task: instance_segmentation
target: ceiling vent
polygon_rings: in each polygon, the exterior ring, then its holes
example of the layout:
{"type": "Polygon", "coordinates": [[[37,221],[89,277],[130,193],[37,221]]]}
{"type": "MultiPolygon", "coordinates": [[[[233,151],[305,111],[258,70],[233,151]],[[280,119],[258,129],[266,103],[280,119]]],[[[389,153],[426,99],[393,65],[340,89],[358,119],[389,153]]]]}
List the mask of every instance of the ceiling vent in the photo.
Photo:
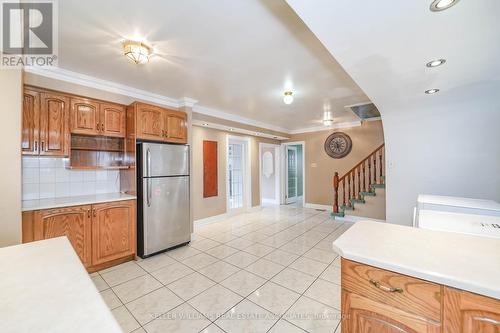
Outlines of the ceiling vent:
{"type": "Polygon", "coordinates": [[[376,106],[372,103],[364,103],[362,104],[358,104],[354,105],[346,106],[346,108],[351,110],[353,113],[357,115],[360,120],[368,120],[378,118],[381,116],[379,111],[376,106]]]}

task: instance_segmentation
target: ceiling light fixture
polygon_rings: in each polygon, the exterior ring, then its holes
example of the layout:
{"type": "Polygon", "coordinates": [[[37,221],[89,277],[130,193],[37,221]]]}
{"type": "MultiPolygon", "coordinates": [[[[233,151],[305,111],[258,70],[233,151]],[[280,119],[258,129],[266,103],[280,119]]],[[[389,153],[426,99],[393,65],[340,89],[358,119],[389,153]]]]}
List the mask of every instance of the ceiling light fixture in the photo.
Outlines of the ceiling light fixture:
{"type": "Polygon", "coordinates": [[[227,129],[230,131],[234,131],[234,129],[232,128],[227,129]]]}
{"type": "Polygon", "coordinates": [[[292,91],[285,91],[284,93],[284,97],[283,99],[284,103],[288,105],[292,104],[293,100],[294,100],[293,93],[292,91]]]}
{"type": "Polygon", "coordinates": [[[325,111],[324,114],[323,119],[323,123],[325,126],[329,126],[333,125],[334,121],[332,113],[329,111],[325,111]]]}
{"type": "Polygon", "coordinates": [[[149,59],[152,54],[152,48],[144,43],[139,41],[126,40],[123,44],[124,55],[130,60],[136,64],[146,64],[149,60],[149,59]]]}
{"type": "Polygon", "coordinates": [[[444,59],[437,59],[439,60],[434,60],[427,63],[426,66],[430,68],[432,68],[437,67],[442,65],[447,61],[444,59]]]}
{"type": "Polygon", "coordinates": [[[208,126],[210,124],[206,123],[201,124],[204,126],[208,126]]]}
{"type": "Polygon", "coordinates": [[[430,10],[434,12],[442,11],[447,9],[455,5],[460,1],[458,0],[435,0],[431,3],[430,8],[430,10]]]}
{"type": "Polygon", "coordinates": [[[428,89],[430,90],[426,90],[425,93],[429,95],[435,94],[439,92],[441,90],[439,89],[428,89]]]}

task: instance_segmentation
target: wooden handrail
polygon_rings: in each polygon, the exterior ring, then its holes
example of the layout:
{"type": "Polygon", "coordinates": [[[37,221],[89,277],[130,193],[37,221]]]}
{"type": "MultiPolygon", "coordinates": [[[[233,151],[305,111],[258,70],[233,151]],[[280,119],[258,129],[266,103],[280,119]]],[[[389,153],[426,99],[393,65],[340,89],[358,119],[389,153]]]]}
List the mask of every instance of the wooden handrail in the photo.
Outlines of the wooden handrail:
{"type": "Polygon", "coordinates": [[[379,181],[382,182],[383,172],[383,163],[382,154],[385,144],[383,143],[373,151],[365,158],[358,163],[340,178],[337,171],[334,173],[333,182],[334,194],[333,213],[339,213],[339,205],[338,201],[339,189],[340,184],[342,183],[343,197],[343,205],[351,206],[351,199],[362,199],[361,192],[372,191],[372,178],[375,184],[377,181],[377,176],[379,176],[379,181]],[[346,180],[347,182],[347,203],[346,200],[346,180]],[[366,179],[368,176],[368,189],[366,186],[366,179]],[[366,175],[366,164],[368,167],[368,175],[366,175]],[[379,172],[377,172],[377,162],[379,165],[379,172]],[[356,174],[358,178],[356,183],[356,174]],[[377,152],[378,154],[378,160],[377,157],[377,152]]]}
{"type": "Polygon", "coordinates": [[[357,167],[361,166],[365,162],[377,152],[382,148],[384,147],[385,143],[383,143],[377,148],[373,151],[364,159],[357,164],[352,168],[343,176],[339,178],[339,181],[343,180],[347,175],[354,171],[357,167]]]}

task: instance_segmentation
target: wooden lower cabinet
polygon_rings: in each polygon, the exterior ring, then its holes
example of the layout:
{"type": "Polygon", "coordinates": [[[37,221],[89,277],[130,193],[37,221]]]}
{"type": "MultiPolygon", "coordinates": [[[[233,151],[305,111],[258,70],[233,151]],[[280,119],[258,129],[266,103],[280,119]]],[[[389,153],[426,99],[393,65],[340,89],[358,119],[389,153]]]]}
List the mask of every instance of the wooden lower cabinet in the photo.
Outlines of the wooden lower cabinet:
{"type": "Polygon", "coordinates": [[[135,254],[136,233],[135,220],[135,204],[131,201],[117,202],[93,205],[92,232],[92,261],[93,265],[97,265],[126,256],[135,254]]]}
{"type": "Polygon", "coordinates": [[[445,286],[348,260],[342,259],[341,283],[342,287],[342,333],[487,333],[500,333],[500,300],[498,300],[445,286]]]}
{"type": "Polygon", "coordinates": [[[444,316],[444,333],[500,333],[500,300],[497,300],[463,291],[448,287],[445,287],[444,316]]]}
{"type": "Polygon", "coordinates": [[[91,267],[91,205],[82,206],[70,207],[46,210],[36,211],[34,215],[33,240],[40,240],[63,236],[67,236],[77,254],[85,267],[91,267]]]}
{"type": "Polygon", "coordinates": [[[134,200],[107,203],[51,209],[23,213],[23,242],[27,242],[63,236],[67,236],[72,245],[83,264],[91,272],[134,257],[136,252],[136,204],[134,200]]]}

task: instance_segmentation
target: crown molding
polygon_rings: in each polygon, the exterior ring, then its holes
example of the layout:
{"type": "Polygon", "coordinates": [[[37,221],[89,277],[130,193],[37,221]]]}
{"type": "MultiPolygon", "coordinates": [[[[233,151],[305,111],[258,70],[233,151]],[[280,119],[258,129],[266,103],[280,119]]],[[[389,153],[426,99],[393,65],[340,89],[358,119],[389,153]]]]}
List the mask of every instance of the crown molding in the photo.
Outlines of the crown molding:
{"type": "Polygon", "coordinates": [[[330,126],[318,126],[306,128],[297,129],[289,131],[289,134],[297,134],[315,132],[330,130],[335,129],[348,128],[361,126],[361,121],[351,121],[353,122],[349,122],[337,123],[330,126]]]}
{"type": "Polygon", "coordinates": [[[97,78],[87,75],[63,69],[59,67],[44,68],[36,66],[24,67],[25,72],[31,73],[49,78],[76,84],[126,96],[167,106],[177,108],[181,106],[181,101],[168,97],[114,82],[97,78]]]}
{"type": "Polygon", "coordinates": [[[258,132],[246,129],[224,125],[216,123],[201,121],[202,120],[192,119],[192,125],[195,126],[207,128],[215,129],[223,131],[230,133],[235,133],[247,135],[256,137],[260,137],[277,140],[288,140],[291,138],[272,134],[264,132],[258,132]]]}
{"type": "Polygon", "coordinates": [[[196,105],[193,109],[194,112],[227,120],[261,128],[288,134],[290,133],[290,129],[269,124],[252,119],[232,114],[228,113],[218,110],[206,107],[200,105],[196,105]]]}
{"type": "Polygon", "coordinates": [[[290,129],[274,125],[211,108],[199,105],[197,100],[187,97],[176,99],[166,96],[131,87],[126,85],[102,79],[57,67],[48,67],[28,66],[23,69],[26,72],[53,79],[67,82],[126,96],[137,99],[171,107],[178,108],[182,106],[191,107],[194,112],[226,120],[240,123],[287,134],[296,134],[328,130],[329,129],[354,127],[361,126],[361,122],[358,121],[335,124],[329,127],[320,126],[290,130],[290,129]]]}

